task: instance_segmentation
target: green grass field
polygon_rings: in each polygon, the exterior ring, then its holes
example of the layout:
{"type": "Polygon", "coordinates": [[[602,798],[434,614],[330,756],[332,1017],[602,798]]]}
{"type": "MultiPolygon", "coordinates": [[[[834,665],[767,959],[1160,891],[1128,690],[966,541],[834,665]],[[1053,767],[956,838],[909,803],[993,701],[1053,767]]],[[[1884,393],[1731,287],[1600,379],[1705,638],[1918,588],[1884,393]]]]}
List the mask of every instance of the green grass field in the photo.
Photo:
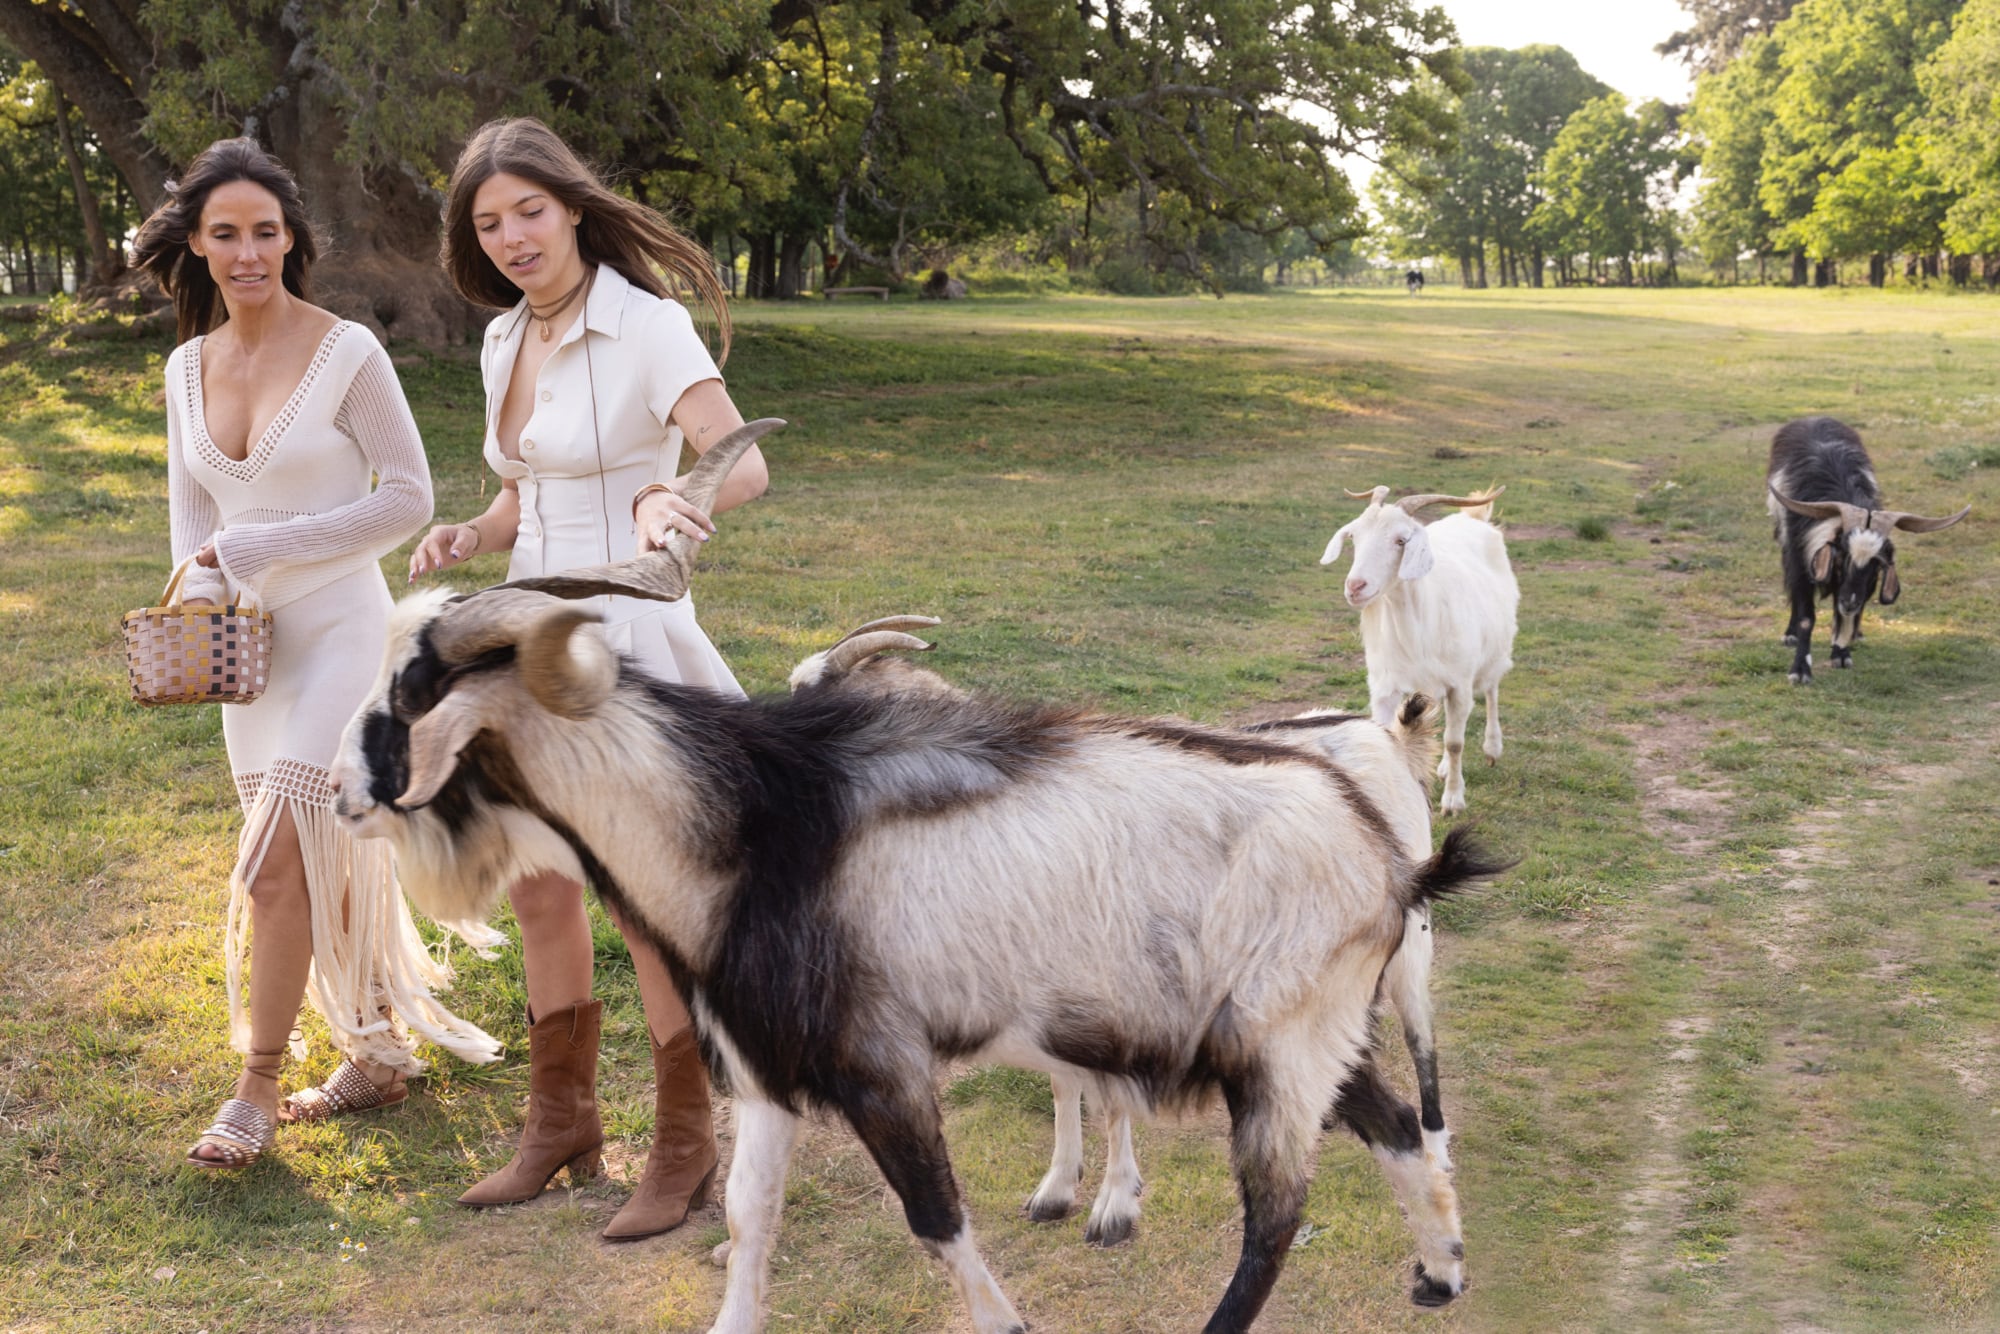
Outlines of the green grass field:
{"type": "MultiPolygon", "coordinates": [[[[1260,1327],[1271,1330],[1883,1330],[2000,1328],[2000,756],[2000,300],[1863,291],[1431,292],[1172,300],[1077,299],[743,308],[729,375],[741,407],[794,422],[770,442],[771,494],[727,518],[695,586],[704,622],[751,690],[779,690],[791,664],[861,619],[898,611],[942,616],[933,667],[994,691],[1222,722],[1366,701],[1357,622],[1317,555],[1368,485],[1451,491],[1506,482],[1501,512],[1524,597],[1500,766],[1469,766],[1471,814],[1520,867],[1441,918],[1438,1019],[1472,1290],[1439,1316],[1408,1306],[1409,1239],[1382,1176],[1352,1138],[1326,1139],[1303,1235],[1260,1327]],[[1976,506],[1959,529],[1901,543],[1902,602],[1870,613],[1854,669],[1793,689],[1761,473],[1772,428],[1807,411],[1839,414],[1864,432],[1891,504],[1924,513],[1976,506]]],[[[455,1211],[452,1196],[506,1155],[526,1086],[518,956],[462,961],[455,1001],[516,1053],[497,1069],[440,1064],[400,1111],[281,1134],[277,1154],[242,1176],[195,1175],[178,1161],[229,1086],[219,936],[237,818],[215,709],[141,710],[126,703],[118,614],[152,599],[167,572],[160,370],[165,346],[0,328],[0,1330],[702,1330],[720,1303],[719,1207],[658,1242],[608,1249],[594,1240],[647,1143],[651,1075],[628,962],[600,923],[607,1117],[619,1141],[611,1180],[490,1216],[455,1211]]],[[[1053,1132],[1045,1081],[1007,1070],[943,1075],[954,1156],[989,1264],[1039,1331],[1195,1330],[1234,1266],[1239,1223],[1220,1113],[1141,1130],[1146,1210],[1132,1245],[1106,1253],[1016,1212],[1042,1172],[1053,1132]]],[[[773,1278],[773,1330],[967,1330],[957,1302],[851,1135],[824,1123],[801,1146],[773,1278]]],[[[398,350],[448,517],[476,505],[480,392],[472,354],[398,350]]],[[[467,587],[502,577],[490,557],[457,572],[467,587]]],[[[326,1073],[326,1043],[287,1085],[326,1073]]]]}

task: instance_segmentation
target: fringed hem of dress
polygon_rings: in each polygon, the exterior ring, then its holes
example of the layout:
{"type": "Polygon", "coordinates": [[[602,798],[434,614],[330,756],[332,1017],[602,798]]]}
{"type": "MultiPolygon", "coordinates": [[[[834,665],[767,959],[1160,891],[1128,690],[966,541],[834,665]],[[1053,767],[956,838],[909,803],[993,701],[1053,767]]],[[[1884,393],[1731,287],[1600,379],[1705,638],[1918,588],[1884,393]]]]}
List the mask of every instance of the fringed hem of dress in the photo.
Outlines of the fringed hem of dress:
{"type": "MultiPolygon", "coordinates": [[[[335,1044],[345,1056],[415,1074],[425,1067],[413,1054],[418,1040],[430,1040],[465,1061],[484,1064],[499,1059],[501,1044],[481,1029],[447,1010],[433,994],[446,988],[454,977],[445,949],[435,955],[422,941],[396,879],[391,848],[384,839],[357,840],[337,821],[327,769],[282,757],[263,772],[236,775],[245,817],[228,907],[225,949],[232,1043],[240,1053],[251,1049],[242,967],[249,924],[249,894],[284,813],[289,813],[297,833],[310,899],[313,955],[306,994],[332,1031],[335,1044]]],[[[303,1059],[304,1041],[294,1034],[293,1053],[303,1059]]]]}

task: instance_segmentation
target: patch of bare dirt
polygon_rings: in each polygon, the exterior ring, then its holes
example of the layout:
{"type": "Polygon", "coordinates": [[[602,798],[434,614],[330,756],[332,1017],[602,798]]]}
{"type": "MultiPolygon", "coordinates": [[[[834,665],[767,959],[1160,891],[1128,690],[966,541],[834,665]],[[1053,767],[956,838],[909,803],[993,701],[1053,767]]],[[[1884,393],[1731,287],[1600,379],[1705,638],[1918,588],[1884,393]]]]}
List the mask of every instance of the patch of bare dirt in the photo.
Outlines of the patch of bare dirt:
{"type": "Polygon", "coordinates": [[[1620,1196],[1621,1230],[1617,1255],[1617,1277],[1611,1289],[1617,1294],[1646,1291],[1650,1279],[1672,1265],[1673,1236],[1681,1223],[1690,1184],[1676,1150],[1687,1112],[1699,1042],[1714,1026],[1711,1018],[1695,1015],[1669,1019],[1664,1034],[1671,1045],[1660,1064],[1660,1076],[1645,1114],[1652,1131],[1630,1187],[1620,1196]]]}
{"type": "Polygon", "coordinates": [[[1735,790],[1703,767],[1699,757],[1710,743],[1713,727],[1707,718],[1677,711],[1678,697],[1662,699],[1659,716],[1644,725],[1626,725],[1620,729],[1636,746],[1635,771],[1641,790],[1642,824],[1671,851],[1682,857],[1697,857],[1711,851],[1729,825],[1728,806],[1736,795],[1735,790]]]}

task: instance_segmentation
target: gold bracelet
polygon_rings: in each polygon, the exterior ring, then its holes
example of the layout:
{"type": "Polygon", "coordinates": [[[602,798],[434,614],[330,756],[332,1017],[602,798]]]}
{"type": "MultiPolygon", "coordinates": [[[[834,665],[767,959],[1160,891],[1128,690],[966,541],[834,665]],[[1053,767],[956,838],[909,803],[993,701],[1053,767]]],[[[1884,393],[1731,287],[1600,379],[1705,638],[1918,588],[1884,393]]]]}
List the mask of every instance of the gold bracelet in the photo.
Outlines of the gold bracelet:
{"type": "Polygon", "coordinates": [[[483,550],[483,531],[477,528],[476,521],[467,521],[460,526],[473,531],[477,544],[473,550],[460,559],[466,559],[482,550],[483,550]]]}
{"type": "Polygon", "coordinates": [[[665,483],[653,482],[641,488],[633,495],[631,505],[632,514],[635,524],[637,507],[641,501],[649,495],[658,492],[667,492],[671,494],[679,494],[674,492],[672,487],[665,483]]]}

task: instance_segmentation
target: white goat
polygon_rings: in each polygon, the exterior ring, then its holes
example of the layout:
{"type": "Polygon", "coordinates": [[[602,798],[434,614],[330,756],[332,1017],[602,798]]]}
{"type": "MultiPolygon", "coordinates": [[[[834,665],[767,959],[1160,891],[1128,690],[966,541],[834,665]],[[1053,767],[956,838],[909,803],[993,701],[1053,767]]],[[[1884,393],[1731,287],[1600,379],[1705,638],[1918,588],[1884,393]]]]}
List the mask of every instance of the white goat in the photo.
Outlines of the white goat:
{"type": "Polygon", "coordinates": [[[1371,493],[1347,492],[1370,501],[1363,513],[1334,533],[1319,564],[1332,565],[1350,537],[1356,549],[1344,589],[1347,602],[1359,611],[1373,718],[1386,726],[1407,696],[1422,693],[1441,699],[1445,711],[1444,754],[1437,773],[1445,780],[1439,812],[1456,815],[1466,807],[1463,767],[1464,736],[1475,693],[1485,697],[1484,753],[1496,763],[1503,752],[1498,705],[1499,682],[1510,668],[1519,594],[1500,530],[1489,521],[1492,503],[1505,487],[1471,498],[1424,493],[1386,504],[1390,488],[1377,486],[1371,493]],[[1426,526],[1417,521],[1418,511],[1436,504],[1460,506],[1463,511],[1426,526]]]}
{"type": "MultiPolygon", "coordinates": [[[[673,600],[686,592],[696,544],[678,535],[657,555],[453,599],[430,593],[402,605],[378,687],[348,727],[336,766],[337,810],[359,832],[393,839],[405,888],[435,917],[491,909],[498,883],[468,884],[465,868],[531,860],[586,881],[659,949],[736,1096],[736,1147],[728,1180],[729,1276],[717,1332],[761,1329],[768,1265],[800,1114],[810,1106],[840,1111],[902,1199],[911,1231],[944,1263],[980,1334],[1025,1329],[978,1255],[946,1153],[933,1083],[939,1059],[970,1058],[1056,1072],[1084,1083],[1099,1105],[1143,1114],[1221,1091],[1232,1113],[1232,1157],[1245,1207],[1241,1256],[1208,1331],[1245,1331],[1268,1298],[1300,1219],[1327,1108],[1374,1146],[1417,1235],[1417,1299],[1442,1303],[1463,1290],[1463,1250],[1451,1180],[1424,1153],[1418,1118],[1376,1071],[1369,1030],[1382,972],[1403,941],[1405,913],[1496,870],[1457,828],[1436,855],[1414,862],[1374,798],[1408,771],[1376,772],[1244,733],[935,694],[836,689],[749,701],[652,680],[610,651],[581,598],[611,592],[673,600]],[[505,834],[506,813],[546,830],[502,859],[482,849],[505,834]]],[[[683,493],[702,507],[766,421],[733,432],[701,458],[683,493]]]]}
{"type": "MultiPolygon", "coordinates": [[[[1426,696],[1412,696],[1389,729],[1369,725],[1367,717],[1324,710],[1252,725],[1244,731],[1314,748],[1334,762],[1390,773],[1400,758],[1409,770],[1413,782],[1378,794],[1378,803],[1410,856],[1418,861],[1430,854],[1429,769],[1437,761],[1436,710],[1426,696]]],[[[927,691],[966,699],[965,693],[934,672],[887,653],[899,651],[924,652],[935,646],[908,631],[936,627],[933,617],[899,616],[872,621],[850,632],[830,648],[806,657],[789,675],[793,691],[844,685],[880,691],[927,691]]],[[[1383,990],[1398,1012],[1418,1077],[1424,1150],[1437,1165],[1450,1172],[1449,1135],[1442,1116],[1429,981],[1435,946],[1431,916],[1427,906],[1407,914],[1403,944],[1384,973],[1383,990]]],[[[1087,1218],[1085,1240],[1108,1248],[1129,1241],[1137,1224],[1143,1182],[1136,1160],[1130,1116],[1116,1108],[1106,1109],[1107,1160],[1104,1176],[1087,1218]]],[[[1050,1166],[1022,1209],[1035,1222],[1057,1222],[1073,1213],[1083,1168],[1082,1083],[1060,1073],[1053,1075],[1056,1135],[1050,1166]]]]}

